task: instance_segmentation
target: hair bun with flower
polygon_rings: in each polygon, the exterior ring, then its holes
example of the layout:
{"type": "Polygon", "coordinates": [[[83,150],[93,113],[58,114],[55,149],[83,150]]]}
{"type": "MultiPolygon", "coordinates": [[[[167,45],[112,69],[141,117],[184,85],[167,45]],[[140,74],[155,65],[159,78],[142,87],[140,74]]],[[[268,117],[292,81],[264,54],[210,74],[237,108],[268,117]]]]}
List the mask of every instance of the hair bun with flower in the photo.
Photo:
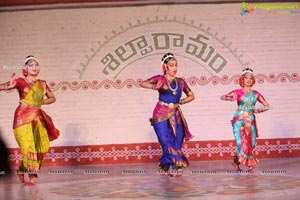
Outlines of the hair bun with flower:
{"type": "Polygon", "coordinates": [[[174,54],[172,53],[166,53],[162,58],[162,69],[165,74],[166,70],[166,66],[170,59],[173,58],[174,58],[174,54]]]}
{"type": "Polygon", "coordinates": [[[32,55],[30,55],[26,57],[24,63],[26,64],[31,60],[35,60],[38,64],[38,59],[34,56],[32,55]]]}
{"type": "Polygon", "coordinates": [[[250,68],[247,68],[243,69],[241,76],[242,75],[243,75],[247,73],[249,73],[253,74],[253,70],[250,68]]]}
{"type": "Polygon", "coordinates": [[[243,70],[239,78],[239,85],[242,87],[244,87],[244,76],[246,73],[250,73],[253,77],[253,80],[251,86],[252,87],[256,82],[254,78],[253,70],[250,68],[247,68],[243,69],[243,70]]]}
{"type": "Polygon", "coordinates": [[[174,54],[172,53],[166,53],[162,58],[162,62],[165,64],[167,64],[170,59],[173,58],[174,58],[174,54]]]}
{"type": "Polygon", "coordinates": [[[26,66],[29,62],[29,61],[33,60],[37,62],[38,64],[38,60],[35,56],[31,55],[28,55],[30,56],[26,56],[24,61],[25,67],[25,69],[22,69],[22,74],[26,77],[28,75],[28,71],[26,70],[28,70],[26,66]]]}

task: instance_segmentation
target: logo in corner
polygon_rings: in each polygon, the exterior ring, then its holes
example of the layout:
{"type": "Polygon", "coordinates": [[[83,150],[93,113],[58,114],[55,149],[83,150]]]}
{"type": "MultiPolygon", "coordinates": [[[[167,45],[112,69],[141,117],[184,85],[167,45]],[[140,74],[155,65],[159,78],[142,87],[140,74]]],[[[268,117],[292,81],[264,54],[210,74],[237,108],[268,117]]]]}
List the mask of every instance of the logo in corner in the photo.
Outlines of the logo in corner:
{"type": "Polygon", "coordinates": [[[245,3],[247,2],[242,2],[241,13],[240,11],[241,16],[246,15],[244,14],[252,12],[255,10],[250,6],[245,3]]]}

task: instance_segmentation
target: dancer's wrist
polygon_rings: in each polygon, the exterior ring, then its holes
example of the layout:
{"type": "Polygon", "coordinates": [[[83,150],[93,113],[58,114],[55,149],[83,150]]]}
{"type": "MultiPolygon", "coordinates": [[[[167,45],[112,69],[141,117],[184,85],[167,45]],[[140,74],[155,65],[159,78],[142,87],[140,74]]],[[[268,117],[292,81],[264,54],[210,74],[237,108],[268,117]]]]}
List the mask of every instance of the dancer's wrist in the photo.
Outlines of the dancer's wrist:
{"type": "Polygon", "coordinates": [[[158,90],[156,88],[156,84],[154,84],[156,83],[152,84],[152,90],[158,90]]]}

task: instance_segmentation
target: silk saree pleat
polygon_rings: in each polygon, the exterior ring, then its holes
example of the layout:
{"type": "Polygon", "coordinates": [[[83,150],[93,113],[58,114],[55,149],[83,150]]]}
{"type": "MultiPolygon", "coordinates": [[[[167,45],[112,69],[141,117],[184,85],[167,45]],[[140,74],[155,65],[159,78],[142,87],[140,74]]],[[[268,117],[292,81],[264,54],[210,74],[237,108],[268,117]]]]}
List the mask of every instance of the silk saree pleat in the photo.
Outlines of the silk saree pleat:
{"type": "Polygon", "coordinates": [[[45,88],[41,81],[37,81],[32,87],[26,87],[24,91],[24,98],[20,98],[20,104],[17,108],[15,114],[13,127],[16,140],[21,150],[22,156],[22,161],[21,165],[19,169],[22,171],[33,172],[37,172],[40,168],[43,159],[46,153],[48,152],[50,144],[47,127],[47,123],[44,116],[44,111],[42,111],[40,107],[45,94],[45,88]]]}
{"type": "Polygon", "coordinates": [[[255,94],[252,92],[244,95],[241,99],[239,107],[240,110],[236,112],[234,117],[232,121],[233,129],[234,134],[237,145],[237,151],[239,162],[249,167],[256,165],[259,161],[254,154],[254,149],[256,146],[256,139],[258,134],[255,117],[253,113],[255,104],[257,100],[255,94]]]}

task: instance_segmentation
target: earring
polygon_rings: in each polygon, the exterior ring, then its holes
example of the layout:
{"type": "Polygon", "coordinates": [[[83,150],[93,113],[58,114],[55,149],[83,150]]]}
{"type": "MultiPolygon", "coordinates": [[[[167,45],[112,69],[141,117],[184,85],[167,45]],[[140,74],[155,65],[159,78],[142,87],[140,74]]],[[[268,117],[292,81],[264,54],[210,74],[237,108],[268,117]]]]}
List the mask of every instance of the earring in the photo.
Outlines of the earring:
{"type": "Polygon", "coordinates": [[[163,62],[162,66],[162,70],[164,74],[166,71],[166,66],[163,62]]]}

